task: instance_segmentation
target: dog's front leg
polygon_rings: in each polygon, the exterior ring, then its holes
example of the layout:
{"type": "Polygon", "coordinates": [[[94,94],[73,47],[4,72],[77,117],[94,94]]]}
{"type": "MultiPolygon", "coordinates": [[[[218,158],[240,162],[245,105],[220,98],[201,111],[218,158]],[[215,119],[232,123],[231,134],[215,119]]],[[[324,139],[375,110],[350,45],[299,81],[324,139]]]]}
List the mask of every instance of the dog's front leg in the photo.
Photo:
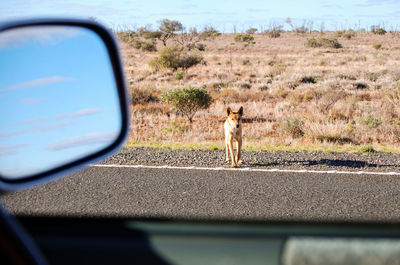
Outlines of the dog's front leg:
{"type": "Polygon", "coordinates": [[[242,141],[241,139],[237,141],[237,155],[236,160],[238,164],[241,164],[242,163],[241,152],[242,145],[242,141]]]}
{"type": "Polygon", "coordinates": [[[233,140],[231,137],[229,140],[229,149],[232,160],[232,166],[231,166],[232,168],[236,167],[235,155],[234,152],[233,144],[233,140]]]}
{"type": "Polygon", "coordinates": [[[225,142],[226,158],[226,163],[229,163],[229,141],[228,137],[225,137],[225,142]]]}

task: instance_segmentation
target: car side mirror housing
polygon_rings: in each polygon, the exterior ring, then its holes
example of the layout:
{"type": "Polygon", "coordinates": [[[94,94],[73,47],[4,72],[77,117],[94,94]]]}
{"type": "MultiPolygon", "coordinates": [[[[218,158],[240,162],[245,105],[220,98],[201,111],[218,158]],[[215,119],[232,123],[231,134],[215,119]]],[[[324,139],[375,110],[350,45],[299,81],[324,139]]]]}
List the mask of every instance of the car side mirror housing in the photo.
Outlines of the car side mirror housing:
{"type": "Polygon", "coordinates": [[[106,157],[121,146],[128,133],[128,104],[124,77],[117,45],[111,33],[104,27],[92,21],[51,19],[24,21],[4,24],[0,24],[0,191],[16,190],[47,182],[79,168],[84,165],[94,162],[106,157]]]}

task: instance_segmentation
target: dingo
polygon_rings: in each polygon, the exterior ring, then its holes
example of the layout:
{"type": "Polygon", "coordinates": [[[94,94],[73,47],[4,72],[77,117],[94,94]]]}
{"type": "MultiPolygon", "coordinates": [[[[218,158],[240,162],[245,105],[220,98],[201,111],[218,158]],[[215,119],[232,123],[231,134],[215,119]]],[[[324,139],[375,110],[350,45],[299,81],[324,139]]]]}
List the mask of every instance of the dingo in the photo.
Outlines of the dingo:
{"type": "Polygon", "coordinates": [[[224,124],[225,139],[226,151],[226,162],[230,163],[229,162],[229,152],[232,160],[231,166],[234,168],[238,164],[242,163],[241,155],[242,139],[242,128],[241,121],[243,113],[243,107],[240,107],[239,112],[233,112],[229,106],[227,109],[227,118],[224,124]],[[234,152],[233,141],[236,141],[237,145],[237,154],[235,159],[234,152]]]}

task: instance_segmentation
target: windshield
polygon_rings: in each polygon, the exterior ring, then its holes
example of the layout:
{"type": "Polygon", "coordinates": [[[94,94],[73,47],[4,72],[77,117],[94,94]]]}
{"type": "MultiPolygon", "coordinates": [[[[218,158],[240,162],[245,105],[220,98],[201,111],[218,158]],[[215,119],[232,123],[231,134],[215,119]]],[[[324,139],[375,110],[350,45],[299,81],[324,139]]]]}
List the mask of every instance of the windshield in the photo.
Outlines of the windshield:
{"type": "MultiPolygon", "coordinates": [[[[131,99],[131,122],[130,135],[123,149],[112,157],[64,180],[33,190],[4,197],[7,207],[14,213],[41,215],[114,216],[157,217],[244,220],[399,221],[400,129],[400,36],[398,18],[400,6],[396,1],[263,1],[233,1],[227,2],[209,1],[100,1],[69,1],[68,5],[51,1],[17,1],[19,6],[3,0],[0,6],[0,13],[4,19],[45,15],[66,15],[86,17],[105,24],[111,29],[119,43],[131,99]],[[25,196],[36,199],[27,206],[25,196]]],[[[0,99],[6,93],[0,89],[0,99]]],[[[5,111],[2,104],[0,114],[5,111]]]]}

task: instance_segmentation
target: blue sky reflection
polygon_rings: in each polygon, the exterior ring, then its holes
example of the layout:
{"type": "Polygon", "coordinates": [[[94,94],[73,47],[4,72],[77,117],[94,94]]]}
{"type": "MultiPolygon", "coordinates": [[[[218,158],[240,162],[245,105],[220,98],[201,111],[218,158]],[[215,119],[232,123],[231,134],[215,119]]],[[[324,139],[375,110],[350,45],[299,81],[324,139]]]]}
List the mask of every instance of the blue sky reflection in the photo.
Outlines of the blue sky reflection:
{"type": "Polygon", "coordinates": [[[3,177],[16,178],[42,171],[82,157],[87,154],[102,149],[116,139],[121,127],[118,97],[111,65],[105,46],[98,36],[89,30],[76,27],[43,26],[4,32],[0,36],[0,173],[3,177]]]}

